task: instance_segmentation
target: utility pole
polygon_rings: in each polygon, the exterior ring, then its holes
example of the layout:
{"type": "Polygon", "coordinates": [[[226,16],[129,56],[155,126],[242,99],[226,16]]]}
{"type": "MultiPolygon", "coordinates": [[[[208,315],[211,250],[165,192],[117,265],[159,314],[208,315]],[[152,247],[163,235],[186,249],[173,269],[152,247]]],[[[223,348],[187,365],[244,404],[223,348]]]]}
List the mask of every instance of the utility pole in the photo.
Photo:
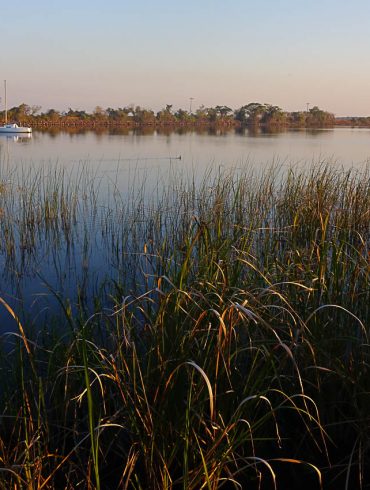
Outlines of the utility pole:
{"type": "Polygon", "coordinates": [[[192,97],[191,96],[189,100],[190,100],[189,112],[191,115],[192,111],[192,101],[195,99],[192,97]]]}

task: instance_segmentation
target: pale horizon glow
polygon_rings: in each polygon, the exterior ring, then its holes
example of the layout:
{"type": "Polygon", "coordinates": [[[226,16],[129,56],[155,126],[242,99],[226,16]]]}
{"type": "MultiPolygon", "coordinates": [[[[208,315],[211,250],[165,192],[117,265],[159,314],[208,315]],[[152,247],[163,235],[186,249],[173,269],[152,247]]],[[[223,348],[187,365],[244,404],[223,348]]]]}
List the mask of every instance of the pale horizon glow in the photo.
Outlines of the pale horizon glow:
{"type": "MultiPolygon", "coordinates": [[[[3,48],[0,53],[0,79],[8,82],[8,108],[24,102],[30,105],[41,105],[43,111],[53,108],[59,110],[78,109],[91,111],[98,105],[104,107],[122,107],[132,104],[157,110],[169,104],[189,110],[191,97],[193,110],[200,106],[227,105],[234,109],[253,101],[275,104],[288,111],[304,110],[315,105],[338,116],[370,116],[370,66],[367,60],[370,43],[370,2],[366,0],[311,0],[262,0],[258,2],[247,0],[208,0],[180,2],[165,0],[132,2],[127,1],[67,0],[53,4],[48,0],[35,0],[31,3],[6,2],[1,7],[3,48]]],[[[3,86],[0,93],[3,99],[3,86]]]]}

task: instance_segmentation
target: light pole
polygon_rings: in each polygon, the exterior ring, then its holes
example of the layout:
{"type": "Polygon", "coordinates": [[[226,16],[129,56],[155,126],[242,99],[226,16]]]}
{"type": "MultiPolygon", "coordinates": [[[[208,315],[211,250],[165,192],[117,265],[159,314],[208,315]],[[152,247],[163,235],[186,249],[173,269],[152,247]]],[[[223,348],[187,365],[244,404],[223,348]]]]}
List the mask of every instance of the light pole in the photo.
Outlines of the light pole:
{"type": "Polygon", "coordinates": [[[192,102],[194,99],[195,98],[191,97],[189,99],[190,101],[189,112],[191,115],[192,111],[192,102]]]}

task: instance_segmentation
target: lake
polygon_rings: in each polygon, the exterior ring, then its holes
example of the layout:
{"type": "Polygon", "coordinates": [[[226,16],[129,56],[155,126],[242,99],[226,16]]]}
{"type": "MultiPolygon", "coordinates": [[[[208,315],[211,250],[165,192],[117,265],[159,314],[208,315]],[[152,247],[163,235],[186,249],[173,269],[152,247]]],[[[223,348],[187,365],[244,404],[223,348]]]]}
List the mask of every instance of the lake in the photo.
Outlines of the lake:
{"type": "Polygon", "coordinates": [[[10,159],[13,163],[38,164],[42,162],[53,163],[57,161],[68,167],[80,162],[85,162],[102,172],[108,172],[116,169],[118,162],[123,169],[133,163],[148,169],[166,165],[166,162],[181,156],[181,165],[189,169],[196,168],[199,172],[212,165],[236,166],[248,162],[253,165],[269,165],[273,160],[285,163],[307,163],[324,159],[328,159],[346,167],[360,165],[370,157],[370,129],[349,128],[307,130],[301,129],[272,133],[265,132],[237,131],[170,132],[168,133],[155,131],[148,133],[137,131],[119,132],[119,130],[98,132],[89,131],[83,132],[42,132],[34,131],[32,138],[0,136],[0,159],[10,159]]]}
{"type": "MultiPolygon", "coordinates": [[[[275,133],[240,131],[165,132],[119,131],[86,132],[34,131],[31,137],[0,137],[0,196],[3,202],[0,208],[2,243],[0,250],[0,294],[21,318],[32,316],[34,323],[45,319],[54,312],[59,302],[68,298],[73,302],[77,296],[84,297],[88,308],[96,292],[105,288],[113,280],[122,280],[122,274],[132,275],[136,268],[145,266],[126,257],[125,273],[118,254],[122,253],[116,237],[124,231],[115,227],[121,216],[117,210],[117,199],[124,204],[128,195],[132,206],[137,198],[139,207],[144,197],[158,195],[169,179],[201,180],[207,173],[224,169],[242,170],[246,166],[256,172],[269,168],[273,164],[281,166],[282,171],[292,165],[306,167],[323,160],[345,169],[354,168],[363,169],[370,158],[370,129],[335,128],[318,130],[293,130],[275,133]],[[57,229],[36,225],[30,230],[27,224],[27,210],[38,213],[38,196],[53,196],[62,184],[68,188],[77,179],[82,190],[76,204],[76,214],[69,216],[70,221],[57,229]],[[114,260],[110,249],[117,247],[114,260]]],[[[2,310],[0,332],[14,330],[14,320],[2,310]]],[[[68,190],[65,205],[67,215],[73,202],[73,190],[68,190]]],[[[132,210],[126,210],[126,222],[132,210]]],[[[126,223],[125,233],[130,234],[126,223]]]]}

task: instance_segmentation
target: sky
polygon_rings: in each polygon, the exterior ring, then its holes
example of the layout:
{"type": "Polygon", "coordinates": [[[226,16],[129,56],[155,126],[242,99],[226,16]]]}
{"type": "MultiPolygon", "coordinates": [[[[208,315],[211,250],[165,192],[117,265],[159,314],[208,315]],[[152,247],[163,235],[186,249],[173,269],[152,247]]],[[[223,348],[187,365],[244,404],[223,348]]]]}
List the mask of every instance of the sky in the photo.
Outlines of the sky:
{"type": "MultiPolygon", "coordinates": [[[[30,105],[40,105],[43,111],[53,108],[60,110],[75,109],[91,111],[98,105],[104,107],[122,107],[132,104],[157,110],[168,104],[189,110],[191,97],[193,110],[200,106],[227,105],[234,109],[250,102],[271,103],[289,111],[302,110],[316,105],[339,116],[370,116],[370,0],[114,0],[39,0],[15,2],[0,0],[1,43],[0,56],[0,80],[7,80],[8,106],[12,107],[24,102],[30,105]]],[[[0,94],[3,98],[3,88],[0,84],[0,94]]]]}

